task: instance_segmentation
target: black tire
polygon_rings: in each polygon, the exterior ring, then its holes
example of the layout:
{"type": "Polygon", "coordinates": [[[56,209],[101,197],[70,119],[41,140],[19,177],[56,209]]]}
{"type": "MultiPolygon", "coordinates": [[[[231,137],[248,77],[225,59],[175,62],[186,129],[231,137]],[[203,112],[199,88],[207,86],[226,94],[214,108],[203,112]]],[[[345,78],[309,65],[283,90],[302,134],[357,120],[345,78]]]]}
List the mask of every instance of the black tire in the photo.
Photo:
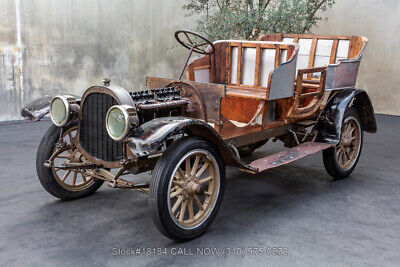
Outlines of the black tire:
{"type": "Polygon", "coordinates": [[[240,147],[237,148],[238,151],[240,156],[242,157],[246,157],[251,155],[254,151],[264,145],[268,140],[267,138],[267,140],[263,140],[255,143],[240,147]]]}
{"type": "MultiPolygon", "coordinates": [[[[323,160],[325,168],[328,174],[333,177],[334,181],[348,177],[352,173],[356,166],[360,157],[362,149],[363,143],[363,131],[360,118],[358,111],[354,108],[348,107],[345,112],[343,119],[342,126],[346,120],[353,118],[357,122],[359,127],[360,137],[358,153],[354,160],[349,167],[342,168],[338,162],[336,154],[336,149],[340,144],[340,143],[335,147],[329,148],[323,151],[323,160]]],[[[343,136],[341,133],[341,140],[342,142],[343,136]]]]}
{"type": "MultiPolygon", "coordinates": [[[[53,153],[56,144],[60,136],[61,129],[53,124],[47,131],[43,137],[41,142],[38,148],[36,160],[36,164],[37,174],[40,182],[45,190],[52,195],[58,198],[65,200],[71,200],[80,198],[85,197],[93,193],[103,184],[103,180],[96,180],[88,187],[83,190],[79,191],[72,191],[67,189],[63,187],[59,184],[54,176],[52,169],[44,166],[45,161],[49,159],[53,153]]],[[[64,128],[65,131],[77,125],[76,120],[66,125],[64,128]]]]}
{"type": "Polygon", "coordinates": [[[193,239],[203,234],[213,221],[217,213],[223,198],[225,187],[225,167],[217,149],[210,143],[202,139],[195,137],[187,137],[177,141],[170,146],[159,159],[153,171],[153,176],[150,184],[149,201],[149,205],[153,221],[158,230],[168,238],[178,241],[185,241],[193,239]],[[182,160],[190,153],[199,149],[207,151],[212,154],[218,166],[214,166],[219,169],[219,190],[214,201],[214,206],[210,209],[208,214],[202,222],[190,229],[186,229],[178,225],[170,213],[169,208],[169,184],[176,166],[182,160]]]}

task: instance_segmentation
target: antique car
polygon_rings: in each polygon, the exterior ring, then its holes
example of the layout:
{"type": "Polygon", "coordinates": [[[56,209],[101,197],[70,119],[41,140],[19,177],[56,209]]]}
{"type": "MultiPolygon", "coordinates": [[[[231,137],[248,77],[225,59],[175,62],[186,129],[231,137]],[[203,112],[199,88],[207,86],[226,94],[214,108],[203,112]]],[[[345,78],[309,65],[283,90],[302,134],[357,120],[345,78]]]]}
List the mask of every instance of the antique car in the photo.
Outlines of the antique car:
{"type": "Polygon", "coordinates": [[[44,135],[37,152],[37,173],[42,186],[51,194],[66,201],[91,195],[106,181],[110,187],[136,190],[149,194],[149,206],[155,226],[167,237],[179,241],[193,239],[205,232],[215,218],[224,195],[225,183],[225,166],[233,166],[244,172],[255,174],[296,160],[321,150],[326,171],[335,179],[347,178],[357,165],[363,144],[363,131],[374,133],[377,129],[372,104],[366,92],[355,88],[358,70],[367,42],[366,37],[287,34],[272,34],[261,37],[259,41],[224,40],[212,42],[195,32],[180,30],[175,33],[176,40],[190,51],[178,79],[147,77],[145,91],[125,90],[106,78],[102,85],[89,87],[81,97],[65,95],[41,99],[23,108],[22,115],[38,121],[49,111],[53,124],[44,135]],[[244,158],[269,140],[282,141],[286,148],[277,154],[267,155],[250,162],[244,158]],[[133,175],[151,170],[151,179],[137,182],[133,175]],[[192,52],[203,55],[191,60],[192,52]],[[186,71],[187,80],[181,80],[186,71]]]}

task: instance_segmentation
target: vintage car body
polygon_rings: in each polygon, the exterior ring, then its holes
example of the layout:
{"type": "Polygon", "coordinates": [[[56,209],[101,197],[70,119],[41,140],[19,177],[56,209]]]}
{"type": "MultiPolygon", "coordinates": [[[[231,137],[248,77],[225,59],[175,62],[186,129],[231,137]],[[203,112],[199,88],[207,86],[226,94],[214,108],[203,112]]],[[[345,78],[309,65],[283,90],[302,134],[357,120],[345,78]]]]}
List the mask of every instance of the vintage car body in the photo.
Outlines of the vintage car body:
{"type": "Polygon", "coordinates": [[[377,130],[372,104],[366,92],[355,88],[358,69],[367,41],[366,37],[274,34],[264,36],[258,41],[240,41],[234,40],[211,42],[199,34],[188,31],[177,31],[175,36],[179,43],[190,50],[179,79],[147,77],[147,90],[129,92],[105,79],[102,85],[88,88],[82,97],[63,96],[41,99],[23,109],[22,114],[34,120],[40,120],[50,110],[54,124],[45,135],[39,147],[37,159],[38,176],[45,189],[54,196],[64,199],[74,199],[89,195],[97,190],[103,181],[107,181],[109,186],[141,191],[150,195],[149,203],[155,225],[167,237],[177,240],[187,240],[197,237],[207,229],[215,216],[223,196],[225,181],[224,165],[235,166],[242,171],[257,173],[288,163],[321,150],[327,172],[336,179],[345,178],[354,170],[361,152],[364,131],[373,132],[377,130]],[[282,141],[288,149],[274,155],[267,155],[252,162],[243,161],[243,157],[266,143],[270,139],[282,141]],[[122,175],[139,173],[152,170],[152,179],[148,182],[138,182],[122,179],[122,175]],[[204,55],[190,61],[193,51],[204,55]],[[183,70],[187,71],[187,81],[182,81],[183,70]]]}

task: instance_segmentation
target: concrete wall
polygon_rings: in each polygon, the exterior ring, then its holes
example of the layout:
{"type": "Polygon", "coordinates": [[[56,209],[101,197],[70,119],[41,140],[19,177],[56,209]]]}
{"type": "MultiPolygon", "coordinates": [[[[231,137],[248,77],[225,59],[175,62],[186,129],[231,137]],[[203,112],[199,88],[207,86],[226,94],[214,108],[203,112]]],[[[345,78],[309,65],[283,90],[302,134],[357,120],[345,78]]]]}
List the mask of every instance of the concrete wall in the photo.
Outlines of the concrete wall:
{"type": "Polygon", "coordinates": [[[63,93],[82,94],[89,85],[100,84],[103,77],[109,77],[113,84],[118,84],[130,90],[145,88],[145,75],[158,75],[172,78],[177,76],[187,51],[176,44],[173,35],[174,31],[185,26],[190,20],[183,15],[182,5],[183,0],[62,0],[0,0],[1,11],[0,30],[0,57],[2,46],[12,53],[18,42],[17,33],[16,10],[20,11],[21,30],[22,62],[18,62],[15,55],[8,59],[14,66],[16,71],[21,63],[24,80],[20,86],[18,81],[11,86],[4,83],[11,81],[11,75],[5,75],[3,70],[3,84],[0,88],[0,120],[18,118],[21,105],[46,94],[53,95],[63,93]]]}
{"type": "Polygon", "coordinates": [[[369,42],[361,64],[360,71],[358,78],[358,87],[367,90],[372,100],[376,112],[395,115],[400,115],[400,0],[336,0],[336,5],[326,13],[329,19],[326,21],[319,23],[318,27],[314,29],[314,33],[327,34],[362,35],[369,38],[369,42]]]}

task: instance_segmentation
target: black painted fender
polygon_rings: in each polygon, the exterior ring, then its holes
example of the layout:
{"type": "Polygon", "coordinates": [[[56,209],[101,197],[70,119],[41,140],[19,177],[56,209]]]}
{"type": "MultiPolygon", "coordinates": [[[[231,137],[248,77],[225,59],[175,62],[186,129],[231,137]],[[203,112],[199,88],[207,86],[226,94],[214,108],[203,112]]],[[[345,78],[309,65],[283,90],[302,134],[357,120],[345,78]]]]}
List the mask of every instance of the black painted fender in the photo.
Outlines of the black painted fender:
{"type": "Polygon", "coordinates": [[[367,132],[375,133],[377,129],[376,121],[372,104],[368,95],[364,90],[354,89],[344,89],[335,94],[327,103],[324,109],[319,117],[315,127],[318,132],[316,140],[318,142],[334,144],[338,144],[340,140],[341,136],[340,137],[343,118],[346,108],[351,106],[358,110],[360,116],[362,129],[367,132]]]}
{"type": "MultiPolygon", "coordinates": [[[[49,113],[50,109],[50,105],[51,101],[54,98],[51,96],[45,96],[43,97],[35,100],[27,104],[21,111],[21,115],[25,118],[27,118],[33,121],[39,121],[43,118],[49,113]]],[[[80,97],[76,96],[73,96],[78,100],[76,101],[80,102],[80,97]]]]}
{"type": "Polygon", "coordinates": [[[187,117],[163,117],[154,119],[143,124],[136,129],[134,135],[127,139],[128,143],[128,147],[131,151],[138,159],[142,157],[147,157],[155,154],[160,153],[160,147],[173,137],[177,140],[177,138],[182,138],[185,134],[200,137],[215,145],[219,151],[225,164],[232,166],[236,166],[250,170],[254,169],[242,162],[233,149],[227,144],[223,140],[213,127],[201,120],[187,117]]]}

